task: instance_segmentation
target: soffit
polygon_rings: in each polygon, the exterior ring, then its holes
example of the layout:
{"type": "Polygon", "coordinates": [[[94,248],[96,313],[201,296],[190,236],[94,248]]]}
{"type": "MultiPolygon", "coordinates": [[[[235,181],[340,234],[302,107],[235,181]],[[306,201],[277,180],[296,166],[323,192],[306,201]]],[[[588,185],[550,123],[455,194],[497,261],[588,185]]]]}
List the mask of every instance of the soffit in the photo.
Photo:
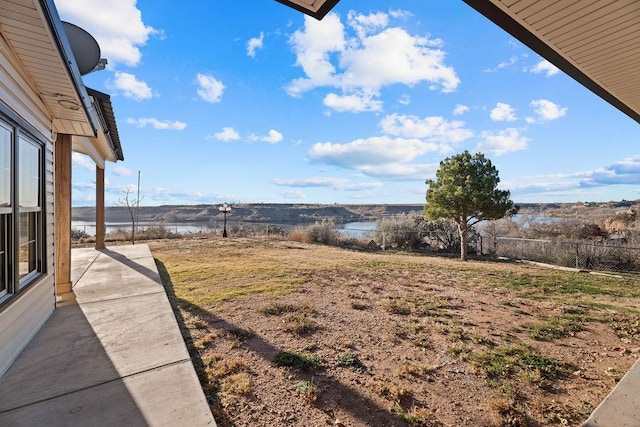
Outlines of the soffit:
{"type": "Polygon", "coordinates": [[[320,20],[340,1],[338,0],[276,0],[279,2],[320,20]]]}
{"type": "Polygon", "coordinates": [[[51,10],[47,10],[47,3],[36,0],[0,0],[0,32],[4,40],[20,62],[22,75],[49,110],[55,132],[73,135],[95,136],[95,131],[85,107],[87,101],[81,93],[77,82],[78,76],[73,76],[73,58],[66,55],[70,50],[61,45],[61,36],[58,31],[62,28],[61,24],[56,28],[55,22],[60,23],[56,13],[55,19],[51,19],[51,10]]]}
{"type": "Polygon", "coordinates": [[[635,0],[465,0],[464,1],[585,86],[638,122],[640,122],[640,30],[640,1],[635,0]]]}

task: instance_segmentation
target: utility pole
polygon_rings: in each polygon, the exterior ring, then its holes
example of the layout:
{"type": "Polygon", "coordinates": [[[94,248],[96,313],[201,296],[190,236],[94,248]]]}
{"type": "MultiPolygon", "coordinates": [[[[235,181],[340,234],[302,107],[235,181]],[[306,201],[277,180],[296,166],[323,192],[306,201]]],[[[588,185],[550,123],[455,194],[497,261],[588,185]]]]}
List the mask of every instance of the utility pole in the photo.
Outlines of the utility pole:
{"type": "Polygon", "coordinates": [[[140,192],[140,170],[138,170],[137,192],[136,214],[136,228],[138,227],[139,219],[139,212],[140,192]]]}

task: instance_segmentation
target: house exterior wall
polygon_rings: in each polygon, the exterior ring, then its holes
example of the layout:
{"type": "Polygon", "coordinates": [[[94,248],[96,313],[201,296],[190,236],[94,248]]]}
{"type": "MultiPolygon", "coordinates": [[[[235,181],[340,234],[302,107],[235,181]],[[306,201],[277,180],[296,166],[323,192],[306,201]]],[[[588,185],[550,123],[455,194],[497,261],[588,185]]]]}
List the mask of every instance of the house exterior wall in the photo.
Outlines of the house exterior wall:
{"type": "Polygon", "coordinates": [[[0,106],[10,119],[26,124],[31,132],[44,142],[44,202],[45,258],[43,268],[46,274],[0,306],[0,375],[2,375],[53,312],[55,307],[54,280],[54,261],[55,257],[54,234],[54,150],[51,120],[37,94],[32,90],[27,78],[8,48],[0,49],[0,106]]]}

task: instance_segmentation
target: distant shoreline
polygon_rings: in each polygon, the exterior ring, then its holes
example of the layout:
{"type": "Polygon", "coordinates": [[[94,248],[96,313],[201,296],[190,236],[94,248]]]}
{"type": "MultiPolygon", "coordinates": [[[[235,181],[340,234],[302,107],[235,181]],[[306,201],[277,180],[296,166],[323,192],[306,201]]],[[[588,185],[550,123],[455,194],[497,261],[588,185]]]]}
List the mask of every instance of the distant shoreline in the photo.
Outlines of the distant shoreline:
{"type": "MultiPolygon", "coordinates": [[[[311,223],[325,219],[332,219],[336,224],[361,221],[375,221],[385,217],[424,211],[424,204],[323,204],[263,203],[234,204],[228,218],[238,221],[264,223],[297,224],[311,223]]],[[[521,215],[539,215],[587,220],[601,220],[631,208],[640,206],[640,202],[623,200],[619,202],[557,203],[519,203],[521,215]]],[[[220,220],[222,216],[218,209],[220,205],[180,205],[140,206],[137,216],[140,222],[171,223],[200,223],[220,220]]],[[[126,223],[132,220],[127,206],[112,206],[105,208],[106,222],[119,223],[126,223]]],[[[72,207],[72,221],[95,222],[95,207],[72,207]]]]}

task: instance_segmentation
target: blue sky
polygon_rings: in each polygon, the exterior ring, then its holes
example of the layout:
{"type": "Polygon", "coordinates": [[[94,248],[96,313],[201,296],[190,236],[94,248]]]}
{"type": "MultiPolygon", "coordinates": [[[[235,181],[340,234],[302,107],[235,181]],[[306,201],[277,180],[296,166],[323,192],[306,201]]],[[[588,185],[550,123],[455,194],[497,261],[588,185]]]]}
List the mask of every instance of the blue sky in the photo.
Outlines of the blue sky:
{"type": "MultiPolygon", "coordinates": [[[[459,0],[437,1],[342,0],[321,23],[272,0],[246,2],[197,0],[180,7],[166,0],[55,0],[61,18],[87,30],[98,40],[109,67],[84,77],[86,86],[111,94],[126,161],[106,164],[106,204],[119,205],[128,191],[135,192],[140,171],[141,205],[243,203],[279,203],[402,204],[425,203],[426,179],[434,177],[440,160],[463,151],[483,152],[499,169],[503,189],[509,189],[516,203],[637,200],[640,187],[640,126],[567,76],[459,0]]],[[[73,153],[73,206],[95,204],[95,166],[86,156],[73,153]]]]}

